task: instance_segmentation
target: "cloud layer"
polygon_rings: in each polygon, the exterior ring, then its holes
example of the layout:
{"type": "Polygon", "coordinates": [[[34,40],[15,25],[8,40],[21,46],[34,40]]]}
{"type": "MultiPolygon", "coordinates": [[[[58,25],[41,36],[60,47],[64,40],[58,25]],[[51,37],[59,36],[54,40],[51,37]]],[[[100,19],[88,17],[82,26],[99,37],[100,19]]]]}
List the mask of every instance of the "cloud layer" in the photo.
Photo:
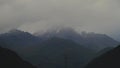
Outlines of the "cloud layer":
{"type": "Polygon", "coordinates": [[[92,31],[100,33],[106,33],[112,35],[117,35],[116,32],[118,32],[120,28],[119,25],[120,27],[120,12],[120,1],[118,0],[0,0],[0,32],[2,32],[7,31],[11,29],[18,28],[25,31],[34,32],[40,30],[47,29],[49,28],[57,25],[57,26],[61,25],[68,26],[72,27],[79,31],[80,30],[92,31]]]}

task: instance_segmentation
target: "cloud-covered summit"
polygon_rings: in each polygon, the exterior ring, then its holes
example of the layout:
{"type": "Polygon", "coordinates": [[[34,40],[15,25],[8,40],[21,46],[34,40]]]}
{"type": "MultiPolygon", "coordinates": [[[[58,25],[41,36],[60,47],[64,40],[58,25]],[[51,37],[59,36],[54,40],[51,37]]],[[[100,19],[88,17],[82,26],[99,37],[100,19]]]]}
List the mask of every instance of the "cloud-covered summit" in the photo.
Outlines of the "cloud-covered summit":
{"type": "Polygon", "coordinates": [[[92,32],[106,33],[112,35],[118,35],[113,33],[115,33],[119,31],[120,19],[120,12],[119,14],[120,9],[119,0],[0,0],[0,32],[2,32],[7,31],[11,29],[16,28],[27,31],[31,32],[35,32],[39,30],[46,29],[47,29],[50,27],[61,25],[68,26],[72,27],[79,31],[79,30],[94,31],[92,32]]]}

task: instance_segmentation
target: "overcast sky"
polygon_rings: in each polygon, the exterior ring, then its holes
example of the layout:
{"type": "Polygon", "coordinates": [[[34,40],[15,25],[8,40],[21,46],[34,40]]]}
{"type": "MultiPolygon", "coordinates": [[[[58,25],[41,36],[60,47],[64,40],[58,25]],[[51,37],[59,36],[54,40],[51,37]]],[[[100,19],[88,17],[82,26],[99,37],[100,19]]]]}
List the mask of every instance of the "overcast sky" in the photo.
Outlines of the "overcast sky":
{"type": "Polygon", "coordinates": [[[9,30],[18,28],[19,29],[31,32],[34,32],[50,28],[56,26],[67,26],[72,27],[79,31],[83,30],[91,32],[103,33],[111,35],[114,37],[115,37],[119,36],[120,32],[120,1],[118,0],[0,0],[0,32],[4,32],[9,30]]]}

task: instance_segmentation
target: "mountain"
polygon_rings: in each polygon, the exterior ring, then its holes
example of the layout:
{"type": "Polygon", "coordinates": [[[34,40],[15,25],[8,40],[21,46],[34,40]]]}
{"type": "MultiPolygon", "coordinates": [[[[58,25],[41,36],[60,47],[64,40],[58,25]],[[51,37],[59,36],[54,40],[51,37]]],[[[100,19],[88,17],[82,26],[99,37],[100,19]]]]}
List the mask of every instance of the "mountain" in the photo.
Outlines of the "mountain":
{"type": "Polygon", "coordinates": [[[59,29],[49,30],[43,33],[37,32],[39,33],[35,33],[35,35],[43,39],[44,40],[54,37],[57,37],[65,39],[69,39],[77,43],[89,48],[99,51],[105,48],[110,47],[114,47],[118,45],[120,43],[107,35],[103,34],[99,34],[91,32],[92,33],[83,32],[79,33],[74,30],[75,29],[69,28],[61,28],[63,29],[59,29]]]}
{"type": "Polygon", "coordinates": [[[75,29],[69,28],[61,28],[63,29],[59,29],[49,30],[41,34],[42,33],[37,33],[34,35],[30,34],[30,33],[18,30],[12,30],[6,33],[2,34],[0,34],[0,42],[4,43],[7,46],[3,46],[1,47],[6,47],[11,49],[14,50],[18,50],[25,47],[39,45],[39,43],[45,40],[47,40],[53,37],[56,37],[66,39],[71,40],[79,44],[84,46],[85,47],[90,48],[94,50],[99,51],[105,48],[110,47],[114,47],[120,43],[118,42],[112,38],[104,34],[89,33],[83,32],[79,33],[74,30],[75,29]]]}
{"type": "Polygon", "coordinates": [[[95,57],[101,56],[103,54],[115,48],[113,47],[108,47],[106,48],[105,48],[95,54],[95,57]]]}
{"type": "Polygon", "coordinates": [[[59,30],[48,31],[42,34],[35,34],[35,36],[27,32],[22,31],[18,30],[13,30],[3,34],[0,34],[0,43],[2,47],[9,48],[15,51],[24,59],[36,65],[40,68],[50,68],[48,67],[55,68],[81,68],[85,66],[92,58],[93,60],[94,54],[95,56],[96,51],[100,51],[100,50],[108,47],[112,47],[116,46],[119,42],[118,42],[110,37],[104,34],[88,33],[84,32],[80,33],[78,33],[73,29],[69,28],[65,29],[64,28],[59,30]]]}
{"type": "Polygon", "coordinates": [[[29,46],[34,45],[40,42],[40,38],[37,37],[27,32],[22,31],[18,30],[12,30],[8,32],[3,34],[0,34],[0,42],[5,44],[3,45],[5,46],[1,46],[4,47],[9,48],[15,50],[17,50],[21,48],[29,46]]]}
{"type": "Polygon", "coordinates": [[[72,68],[81,68],[90,61],[91,58],[94,53],[94,51],[85,47],[82,46],[78,44],[73,41],[59,38],[55,37],[53,38],[49,38],[51,39],[46,40],[43,42],[38,46],[33,46],[22,50],[27,60],[28,60],[34,64],[38,65],[38,68],[67,68],[65,67],[72,68]]]}
{"type": "Polygon", "coordinates": [[[41,68],[45,67],[46,68],[51,67],[55,68],[56,67],[64,67],[64,61],[65,63],[64,56],[66,51],[70,51],[68,55],[70,55],[69,59],[70,59],[69,63],[71,63],[67,66],[72,65],[70,66],[71,68],[76,67],[83,67],[91,58],[94,53],[95,52],[91,49],[85,47],[69,39],[60,38],[55,37],[47,38],[46,40],[42,40],[42,38],[35,36],[27,32],[22,31],[18,30],[13,30],[6,33],[2,34],[0,34],[0,43],[2,47],[9,48],[13,50],[19,54],[22,58],[36,65],[41,68]]]}
{"type": "Polygon", "coordinates": [[[23,60],[14,52],[8,49],[0,47],[0,68],[37,68],[35,67],[31,64],[23,60]]]}
{"type": "Polygon", "coordinates": [[[89,44],[88,48],[94,47],[93,48],[99,51],[106,48],[113,47],[115,47],[120,43],[109,36],[105,34],[101,34],[91,33],[85,34],[85,33],[81,36],[83,36],[86,42],[84,43],[87,44],[85,43],[89,44]]]}
{"type": "Polygon", "coordinates": [[[85,68],[120,68],[120,46],[119,46],[115,48],[100,56],[95,59],[88,64],[85,68]]]}

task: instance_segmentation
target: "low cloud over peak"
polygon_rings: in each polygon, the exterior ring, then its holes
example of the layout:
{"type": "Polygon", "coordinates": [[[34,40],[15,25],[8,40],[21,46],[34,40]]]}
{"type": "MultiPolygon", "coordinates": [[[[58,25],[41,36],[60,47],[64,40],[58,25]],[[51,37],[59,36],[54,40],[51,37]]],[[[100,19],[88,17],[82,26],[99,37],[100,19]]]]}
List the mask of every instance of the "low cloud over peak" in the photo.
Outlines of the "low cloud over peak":
{"type": "Polygon", "coordinates": [[[118,0],[0,0],[0,32],[3,32],[8,31],[8,30],[17,28],[23,30],[31,32],[35,32],[39,30],[47,29],[54,26],[58,25],[62,25],[72,27],[79,31],[79,30],[83,30],[93,32],[104,33],[112,35],[118,35],[119,33],[118,34],[120,27],[119,29],[120,21],[120,16],[119,12],[120,10],[119,6],[120,7],[119,3],[120,3],[118,0]],[[113,33],[118,33],[116,34],[113,33]]]}

